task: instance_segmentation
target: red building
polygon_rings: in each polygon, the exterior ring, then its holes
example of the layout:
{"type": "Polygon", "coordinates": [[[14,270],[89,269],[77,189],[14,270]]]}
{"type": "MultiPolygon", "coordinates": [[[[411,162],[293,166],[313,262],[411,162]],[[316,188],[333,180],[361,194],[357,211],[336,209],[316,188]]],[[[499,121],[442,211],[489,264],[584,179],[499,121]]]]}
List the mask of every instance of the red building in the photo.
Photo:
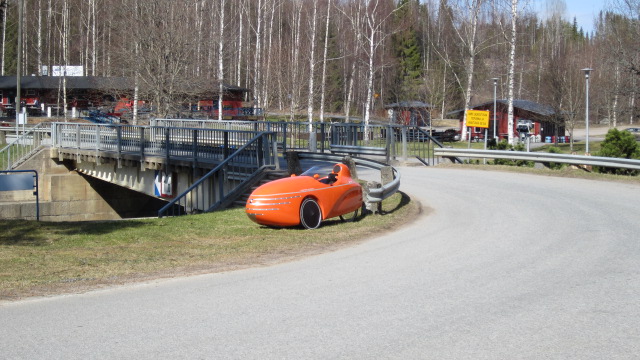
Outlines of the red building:
{"type": "MultiPolygon", "coordinates": [[[[67,103],[69,108],[83,109],[100,106],[106,99],[118,94],[128,93],[134,87],[127,78],[111,77],[99,77],[71,76],[65,78],[56,76],[23,76],[21,80],[21,104],[30,112],[35,112],[41,109],[41,103],[50,106],[60,106],[63,102],[61,98],[62,94],[63,82],[66,88],[67,103]]],[[[17,89],[17,76],[0,76],[0,106],[5,113],[15,112],[15,104],[17,89]]]]}
{"type": "MultiPolygon", "coordinates": [[[[565,136],[565,131],[564,122],[562,116],[549,106],[526,100],[514,100],[513,103],[514,124],[513,125],[514,137],[519,137],[527,134],[543,141],[548,137],[556,137],[565,136]]],[[[508,100],[497,100],[496,104],[495,119],[496,117],[495,131],[496,135],[500,140],[507,139],[508,135],[508,100]]],[[[489,128],[487,132],[489,138],[493,138],[494,128],[494,102],[492,101],[473,106],[471,110],[488,110],[490,113],[490,121],[489,128]]],[[[474,139],[484,139],[484,128],[471,128],[471,133],[474,139]]],[[[462,125],[464,110],[457,110],[447,115],[460,119],[460,129],[462,129],[462,125]]]]}

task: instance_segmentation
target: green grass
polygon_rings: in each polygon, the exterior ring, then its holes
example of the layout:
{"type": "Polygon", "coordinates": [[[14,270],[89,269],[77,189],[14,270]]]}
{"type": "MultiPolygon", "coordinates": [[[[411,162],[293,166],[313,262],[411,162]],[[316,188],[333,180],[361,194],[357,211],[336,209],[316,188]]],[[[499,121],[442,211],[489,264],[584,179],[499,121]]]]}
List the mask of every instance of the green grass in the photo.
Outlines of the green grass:
{"type": "Polygon", "coordinates": [[[76,222],[56,223],[0,220],[0,299],[14,299],[27,296],[79,291],[105,285],[203,272],[212,272],[284,261],[306,255],[328,250],[374,236],[407,222],[419,212],[418,205],[409,201],[406,195],[399,193],[384,201],[385,215],[367,215],[352,223],[344,223],[337,219],[328,219],[318,230],[305,230],[296,228],[276,229],[260,226],[250,221],[242,209],[233,209],[212,213],[171,218],[131,220],[108,222],[76,222]]]}

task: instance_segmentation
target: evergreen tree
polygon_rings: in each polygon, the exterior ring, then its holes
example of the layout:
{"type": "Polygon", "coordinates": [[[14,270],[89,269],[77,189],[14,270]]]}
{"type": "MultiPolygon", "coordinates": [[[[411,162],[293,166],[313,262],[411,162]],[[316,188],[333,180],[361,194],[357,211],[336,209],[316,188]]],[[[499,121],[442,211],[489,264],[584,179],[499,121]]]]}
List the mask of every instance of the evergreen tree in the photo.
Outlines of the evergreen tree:
{"type": "Polygon", "coordinates": [[[399,9],[396,13],[396,21],[401,26],[401,30],[393,36],[393,43],[397,64],[397,79],[396,83],[397,89],[391,92],[397,94],[398,99],[409,100],[414,100],[419,98],[422,73],[422,59],[421,42],[419,38],[418,32],[415,27],[415,22],[412,17],[413,12],[412,9],[413,4],[411,0],[401,0],[398,4],[399,9]]]}

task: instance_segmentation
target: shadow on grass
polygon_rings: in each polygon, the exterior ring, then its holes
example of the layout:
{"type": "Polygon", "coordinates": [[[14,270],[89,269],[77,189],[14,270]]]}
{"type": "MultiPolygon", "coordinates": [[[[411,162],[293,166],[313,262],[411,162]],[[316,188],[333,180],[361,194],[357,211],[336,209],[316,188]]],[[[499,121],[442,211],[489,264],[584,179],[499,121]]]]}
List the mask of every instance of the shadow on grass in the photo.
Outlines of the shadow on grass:
{"type": "Polygon", "coordinates": [[[2,232],[0,232],[0,245],[33,246],[43,246],[51,243],[51,241],[74,235],[102,235],[128,228],[133,228],[147,225],[148,223],[137,221],[92,222],[42,222],[22,220],[0,220],[0,228],[2,228],[2,232]]]}

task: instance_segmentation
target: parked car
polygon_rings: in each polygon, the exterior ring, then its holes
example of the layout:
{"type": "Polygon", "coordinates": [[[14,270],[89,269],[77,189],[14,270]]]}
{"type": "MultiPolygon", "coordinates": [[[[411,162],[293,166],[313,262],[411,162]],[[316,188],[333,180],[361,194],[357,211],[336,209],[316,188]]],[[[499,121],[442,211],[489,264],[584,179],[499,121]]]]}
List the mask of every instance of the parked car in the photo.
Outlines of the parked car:
{"type": "Polygon", "coordinates": [[[459,141],[460,139],[460,133],[455,129],[446,129],[448,130],[434,132],[433,137],[437,140],[443,142],[450,142],[459,141]]]}
{"type": "Polygon", "coordinates": [[[624,129],[624,131],[627,131],[632,133],[636,138],[636,139],[640,140],[640,128],[626,128],[628,129],[624,129]]]}
{"type": "Polygon", "coordinates": [[[254,190],[247,201],[245,211],[248,217],[258,224],[277,227],[289,227],[301,225],[308,229],[314,229],[320,226],[323,220],[339,216],[344,220],[347,214],[351,214],[350,219],[355,219],[363,203],[362,188],[358,182],[352,179],[349,168],[344,164],[335,164],[332,170],[327,176],[321,177],[317,167],[312,168],[300,175],[272,181],[261,186],[254,190]]]}
{"type": "Polygon", "coordinates": [[[430,133],[429,130],[424,130],[420,131],[416,130],[410,130],[408,133],[408,141],[421,142],[425,142],[429,140],[429,133],[431,136],[432,138],[440,142],[452,142],[460,140],[460,133],[455,129],[447,129],[443,131],[434,130],[430,133]]]}

